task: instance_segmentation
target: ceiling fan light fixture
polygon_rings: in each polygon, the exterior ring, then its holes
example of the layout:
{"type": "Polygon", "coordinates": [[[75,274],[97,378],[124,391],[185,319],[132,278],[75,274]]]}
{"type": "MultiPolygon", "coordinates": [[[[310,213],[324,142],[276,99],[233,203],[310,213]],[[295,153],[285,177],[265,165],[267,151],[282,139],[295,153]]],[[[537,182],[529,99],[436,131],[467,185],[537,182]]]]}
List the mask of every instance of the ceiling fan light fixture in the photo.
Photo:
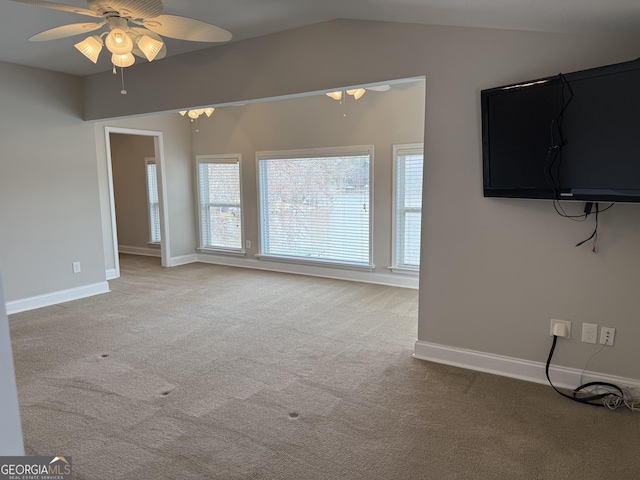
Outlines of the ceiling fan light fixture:
{"type": "Polygon", "coordinates": [[[356,100],[362,97],[364,94],[366,90],[363,88],[357,88],[359,89],[355,89],[347,90],[347,94],[354,96],[354,97],[356,100]]]}
{"type": "Polygon", "coordinates": [[[113,28],[107,36],[105,40],[105,45],[110,52],[115,55],[123,55],[130,54],[134,46],[133,41],[122,28],[113,28]]]}
{"type": "Polygon", "coordinates": [[[137,40],[137,46],[142,52],[145,56],[149,62],[153,61],[160,52],[163,46],[163,42],[152,38],[150,36],[144,35],[137,40]]]}
{"type": "Polygon", "coordinates": [[[325,94],[328,96],[336,100],[340,100],[342,97],[342,91],[337,91],[335,92],[331,92],[325,94]]]}
{"type": "Polygon", "coordinates": [[[113,64],[117,67],[124,68],[131,66],[135,63],[135,57],[130,52],[126,54],[122,55],[113,54],[111,59],[113,64]]]}
{"type": "Polygon", "coordinates": [[[102,41],[100,37],[96,35],[93,35],[78,43],[74,45],[78,50],[95,64],[97,63],[99,55],[103,47],[102,41]]]}
{"type": "Polygon", "coordinates": [[[196,110],[192,110],[188,111],[188,117],[192,119],[196,119],[200,116],[199,115],[196,110]]]}

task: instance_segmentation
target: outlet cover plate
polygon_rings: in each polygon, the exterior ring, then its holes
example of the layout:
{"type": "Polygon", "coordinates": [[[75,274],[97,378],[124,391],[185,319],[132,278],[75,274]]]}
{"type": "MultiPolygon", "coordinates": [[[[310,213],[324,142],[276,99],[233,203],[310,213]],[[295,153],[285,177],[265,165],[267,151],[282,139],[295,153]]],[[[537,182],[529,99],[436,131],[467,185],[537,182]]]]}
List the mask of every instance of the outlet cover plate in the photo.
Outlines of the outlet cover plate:
{"type": "Polygon", "coordinates": [[[597,343],[598,324],[582,323],[582,337],[581,342],[595,344],[597,343]]]}
{"type": "Polygon", "coordinates": [[[614,346],[615,328],[606,327],[602,327],[601,329],[600,336],[600,341],[599,343],[603,345],[614,346]]]}

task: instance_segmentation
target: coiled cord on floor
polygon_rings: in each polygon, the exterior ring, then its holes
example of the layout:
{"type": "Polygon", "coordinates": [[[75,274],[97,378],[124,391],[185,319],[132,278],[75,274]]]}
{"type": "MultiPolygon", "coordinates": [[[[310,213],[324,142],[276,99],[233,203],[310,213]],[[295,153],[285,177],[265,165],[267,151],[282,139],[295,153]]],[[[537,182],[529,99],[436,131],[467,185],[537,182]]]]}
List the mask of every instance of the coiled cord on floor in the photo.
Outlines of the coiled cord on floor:
{"type": "MultiPolygon", "coordinates": [[[[549,373],[550,365],[555,349],[558,337],[554,335],[553,341],[546,364],[546,376],[549,383],[557,393],[569,399],[580,403],[614,409],[626,404],[625,398],[625,394],[621,388],[616,385],[605,382],[591,382],[581,385],[573,390],[572,395],[567,395],[556,388],[551,381],[549,373]],[[596,387],[596,392],[588,392],[585,390],[592,387],[596,387]],[[600,393],[597,392],[603,389],[600,393]]],[[[632,411],[640,410],[640,399],[627,398],[633,406],[632,411]]]]}

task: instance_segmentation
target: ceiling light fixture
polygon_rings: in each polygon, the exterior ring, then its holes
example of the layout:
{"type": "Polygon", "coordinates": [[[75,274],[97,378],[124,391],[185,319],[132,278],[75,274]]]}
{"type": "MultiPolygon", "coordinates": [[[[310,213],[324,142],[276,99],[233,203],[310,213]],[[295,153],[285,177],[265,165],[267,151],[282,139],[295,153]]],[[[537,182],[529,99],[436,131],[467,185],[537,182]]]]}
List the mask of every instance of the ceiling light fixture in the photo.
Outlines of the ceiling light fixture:
{"type": "Polygon", "coordinates": [[[178,113],[182,116],[186,115],[193,120],[198,119],[203,113],[209,118],[216,109],[212,107],[207,108],[190,110],[179,111],[178,113]]]}
{"type": "Polygon", "coordinates": [[[74,45],[78,50],[95,64],[96,64],[100,53],[103,47],[103,43],[101,37],[97,35],[93,35],[78,43],[74,45]]]}
{"type": "MultiPolygon", "coordinates": [[[[359,88],[357,89],[351,89],[346,91],[346,94],[353,96],[357,100],[363,96],[366,91],[364,88],[359,88]]],[[[327,96],[336,100],[342,100],[343,94],[342,90],[333,92],[326,93],[327,96]]]]}
{"type": "Polygon", "coordinates": [[[118,55],[124,55],[129,54],[133,50],[134,44],[130,36],[121,28],[116,27],[112,29],[110,33],[106,36],[105,43],[106,48],[113,54],[118,55]]]}
{"type": "Polygon", "coordinates": [[[137,46],[143,54],[144,54],[148,61],[153,61],[160,52],[164,45],[162,41],[154,39],[147,35],[142,35],[137,41],[137,46]]]}

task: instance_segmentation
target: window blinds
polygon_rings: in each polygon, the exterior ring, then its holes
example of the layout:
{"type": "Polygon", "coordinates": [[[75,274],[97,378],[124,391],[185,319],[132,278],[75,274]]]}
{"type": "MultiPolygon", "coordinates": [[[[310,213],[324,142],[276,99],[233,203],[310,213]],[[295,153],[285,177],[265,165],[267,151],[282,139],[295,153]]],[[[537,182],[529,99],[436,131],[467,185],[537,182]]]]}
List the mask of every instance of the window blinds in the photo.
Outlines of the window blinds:
{"type": "Polygon", "coordinates": [[[214,248],[242,250],[242,233],[240,181],[240,165],[238,160],[210,160],[198,162],[198,175],[200,199],[201,244],[202,248],[214,248]]]}
{"type": "Polygon", "coordinates": [[[423,163],[423,154],[408,150],[398,150],[396,161],[397,170],[396,175],[397,182],[396,189],[397,194],[396,203],[396,266],[407,268],[420,268],[420,245],[423,163]]]}
{"type": "Polygon", "coordinates": [[[370,171],[371,153],[359,154],[339,154],[293,158],[259,158],[259,171],[262,253],[271,256],[363,266],[371,265],[370,244],[371,218],[370,197],[370,171]]]}

